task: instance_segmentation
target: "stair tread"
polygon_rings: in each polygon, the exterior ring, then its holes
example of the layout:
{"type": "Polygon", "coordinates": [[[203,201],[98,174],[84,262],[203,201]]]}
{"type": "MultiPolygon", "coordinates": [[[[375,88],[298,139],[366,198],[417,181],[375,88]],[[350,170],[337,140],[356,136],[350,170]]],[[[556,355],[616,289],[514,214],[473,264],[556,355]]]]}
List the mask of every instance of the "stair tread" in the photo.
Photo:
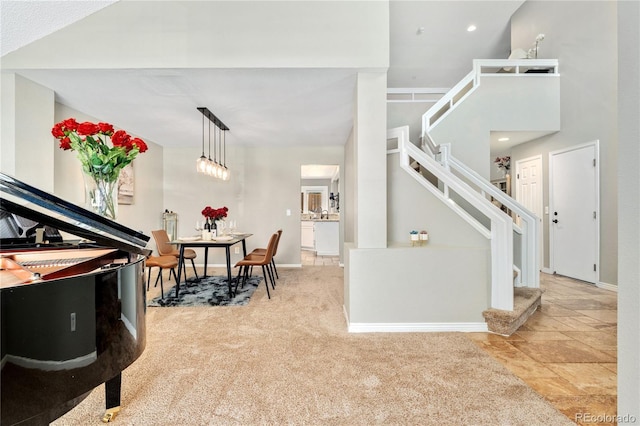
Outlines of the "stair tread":
{"type": "Polygon", "coordinates": [[[488,326],[489,331],[504,335],[512,335],[529,318],[541,304],[541,296],[544,291],[538,288],[518,287],[514,289],[514,307],[513,311],[502,310],[491,308],[483,311],[483,315],[488,326]]]}

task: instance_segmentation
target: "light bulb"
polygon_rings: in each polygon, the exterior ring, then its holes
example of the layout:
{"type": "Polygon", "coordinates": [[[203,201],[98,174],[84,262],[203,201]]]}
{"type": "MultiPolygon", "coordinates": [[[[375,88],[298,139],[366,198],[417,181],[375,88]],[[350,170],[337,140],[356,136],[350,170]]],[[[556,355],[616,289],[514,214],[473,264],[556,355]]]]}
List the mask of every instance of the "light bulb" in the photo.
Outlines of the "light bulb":
{"type": "Polygon", "coordinates": [[[196,162],[197,168],[197,172],[202,173],[204,173],[206,170],[207,161],[206,157],[202,156],[197,159],[197,164],[196,162]]]}

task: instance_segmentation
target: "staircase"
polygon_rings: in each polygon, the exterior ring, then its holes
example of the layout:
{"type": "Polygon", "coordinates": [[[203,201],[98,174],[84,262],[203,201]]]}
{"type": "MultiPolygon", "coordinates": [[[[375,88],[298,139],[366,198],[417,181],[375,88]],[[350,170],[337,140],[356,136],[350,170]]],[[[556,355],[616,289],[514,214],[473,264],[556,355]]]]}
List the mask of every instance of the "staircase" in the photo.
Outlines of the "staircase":
{"type": "MultiPolygon", "coordinates": [[[[490,331],[505,335],[514,333],[540,305],[542,292],[539,288],[539,252],[538,229],[541,220],[530,211],[494,186],[477,172],[452,155],[452,145],[447,143],[435,144],[431,132],[479,88],[484,78],[490,78],[493,85],[496,78],[523,79],[540,76],[538,72],[528,73],[532,69],[547,69],[545,77],[558,78],[558,62],[553,60],[478,60],[474,62],[474,70],[429,109],[422,117],[422,140],[420,146],[409,141],[409,126],[388,130],[387,140],[398,140],[397,149],[389,152],[399,153],[400,167],[483,236],[490,240],[491,262],[491,305],[482,314],[490,331]],[[492,199],[497,200],[512,213],[508,215],[493,204],[492,199]]],[[[454,123],[462,128],[463,123],[454,123]]],[[[514,130],[531,130],[523,128],[514,130]]]]}

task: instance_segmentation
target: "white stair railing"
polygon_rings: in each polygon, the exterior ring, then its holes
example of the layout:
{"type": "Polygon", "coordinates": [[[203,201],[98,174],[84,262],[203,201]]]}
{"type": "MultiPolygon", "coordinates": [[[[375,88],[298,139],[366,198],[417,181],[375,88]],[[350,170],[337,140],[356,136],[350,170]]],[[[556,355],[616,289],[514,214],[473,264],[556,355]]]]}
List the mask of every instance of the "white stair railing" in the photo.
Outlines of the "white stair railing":
{"type": "Polygon", "coordinates": [[[440,161],[445,169],[452,170],[462,176],[477,191],[485,196],[489,195],[516,214],[520,219],[520,225],[513,223],[513,230],[521,235],[521,269],[520,280],[524,286],[539,288],[540,280],[539,238],[540,220],[536,215],[509,196],[499,190],[489,182],[452,155],[450,144],[444,144],[436,145],[430,135],[430,130],[435,126],[475,90],[481,83],[483,78],[519,78],[540,77],[559,78],[559,64],[557,59],[532,59],[504,60],[486,59],[488,60],[473,60],[473,70],[467,75],[424,114],[422,118],[422,148],[429,154],[440,161]]]}
{"type": "Polygon", "coordinates": [[[536,215],[482,177],[451,154],[450,144],[441,144],[439,158],[444,167],[454,171],[462,175],[473,188],[484,196],[491,196],[520,218],[520,226],[513,221],[513,230],[521,236],[521,271],[520,280],[524,286],[538,288],[540,284],[539,234],[540,220],[536,215]]]}
{"type": "Polygon", "coordinates": [[[387,139],[397,139],[400,159],[400,166],[423,186],[442,201],[483,235],[490,240],[491,252],[491,307],[504,310],[513,310],[513,235],[512,230],[513,222],[510,216],[506,215],[479,192],[470,187],[465,181],[454,174],[443,165],[425,152],[409,141],[409,126],[388,130],[387,139]],[[490,228],[486,227],[476,218],[457,204],[451,197],[451,191],[471,204],[490,221],[490,228]],[[441,182],[443,186],[436,186],[410,166],[415,161],[426,169],[441,182]]]}

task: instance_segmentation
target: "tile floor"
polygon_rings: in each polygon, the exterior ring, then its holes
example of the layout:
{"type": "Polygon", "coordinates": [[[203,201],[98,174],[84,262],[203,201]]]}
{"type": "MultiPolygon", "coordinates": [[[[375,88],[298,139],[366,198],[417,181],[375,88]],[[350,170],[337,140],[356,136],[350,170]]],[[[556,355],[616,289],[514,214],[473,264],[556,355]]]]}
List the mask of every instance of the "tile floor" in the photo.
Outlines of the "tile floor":
{"type": "Polygon", "coordinates": [[[573,421],[582,425],[613,425],[617,411],[617,293],[598,288],[590,284],[559,276],[541,274],[541,286],[544,290],[541,308],[515,333],[508,337],[485,333],[470,333],[469,337],[573,421]]]}
{"type": "Polygon", "coordinates": [[[301,262],[303,266],[307,265],[324,266],[339,266],[339,256],[317,256],[316,252],[308,250],[301,250],[301,262]]]}

